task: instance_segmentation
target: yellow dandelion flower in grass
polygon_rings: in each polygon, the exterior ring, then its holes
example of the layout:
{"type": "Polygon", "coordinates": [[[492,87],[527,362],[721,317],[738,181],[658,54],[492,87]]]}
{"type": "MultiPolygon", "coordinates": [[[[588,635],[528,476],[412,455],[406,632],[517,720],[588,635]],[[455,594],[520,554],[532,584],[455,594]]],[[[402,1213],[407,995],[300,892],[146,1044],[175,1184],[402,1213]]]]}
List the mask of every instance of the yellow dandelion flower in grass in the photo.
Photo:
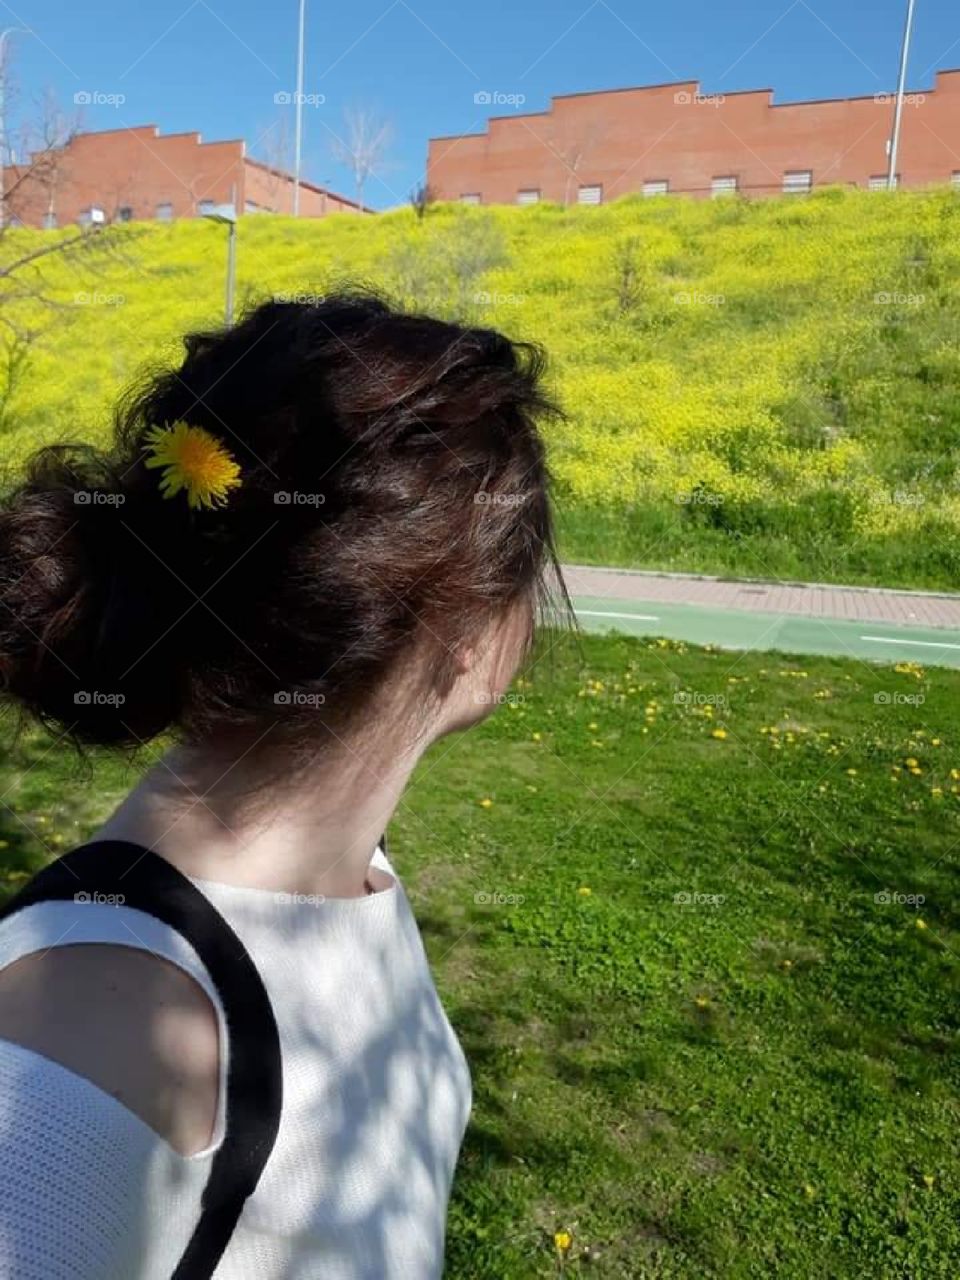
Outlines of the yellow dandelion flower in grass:
{"type": "Polygon", "coordinates": [[[581,886],[577,891],[580,896],[590,896],[592,893],[592,889],[587,886],[581,886]]]}
{"type": "Polygon", "coordinates": [[[912,770],[918,766],[918,760],[914,757],[908,757],[905,761],[906,766],[912,770]]]}
{"type": "Polygon", "coordinates": [[[493,805],[493,801],[490,797],[485,797],[479,801],[480,806],[486,809],[490,809],[493,805]]]}
{"type": "Polygon", "coordinates": [[[569,1232],[565,1231],[557,1231],[554,1236],[554,1243],[556,1248],[559,1253],[564,1254],[570,1249],[572,1242],[572,1238],[569,1232]]]}
{"type": "Polygon", "coordinates": [[[147,468],[162,468],[161,493],[166,498],[172,498],[182,490],[186,492],[189,505],[192,509],[209,508],[225,504],[230,490],[240,485],[240,466],[219,440],[204,429],[178,422],[170,426],[154,427],[147,433],[146,440],[150,455],[145,464],[147,468]]]}
{"type": "Polygon", "coordinates": [[[932,1189],[935,1184],[935,1177],[930,1174],[924,1174],[922,1179],[924,1184],[928,1189],[932,1189]]]}
{"type": "Polygon", "coordinates": [[[915,924],[916,928],[920,930],[926,930],[928,926],[925,921],[921,917],[917,917],[915,924]]]}
{"type": "Polygon", "coordinates": [[[711,736],[716,739],[723,740],[727,738],[727,731],[722,728],[716,728],[711,731],[711,736]]]}
{"type": "Polygon", "coordinates": [[[542,735],[539,731],[535,731],[531,734],[533,742],[540,742],[542,739],[542,735]]]}

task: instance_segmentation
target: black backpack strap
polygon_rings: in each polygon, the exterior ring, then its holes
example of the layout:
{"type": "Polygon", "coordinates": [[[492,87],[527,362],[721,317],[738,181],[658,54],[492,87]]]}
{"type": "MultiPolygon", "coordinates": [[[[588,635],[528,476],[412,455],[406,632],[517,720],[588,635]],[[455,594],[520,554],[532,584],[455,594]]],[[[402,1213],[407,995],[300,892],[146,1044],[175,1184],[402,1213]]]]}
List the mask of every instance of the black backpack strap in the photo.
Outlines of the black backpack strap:
{"type": "Polygon", "coordinates": [[[121,895],[122,904],[142,911],[171,926],[191,944],[203,962],[222,1000],[229,1040],[224,1138],[212,1161],[210,1175],[202,1197],[200,1218],[171,1280],[207,1280],[212,1276],[230,1239],[245,1202],[258,1183],[277,1137],[282,1105],[282,1077],[279,1035],[270,1001],[259,974],[241,940],[209,900],[169,862],[144,847],[121,841],[103,841],[81,846],[43,869],[0,912],[0,921],[37,902],[74,900],[79,895],[121,895]]]}

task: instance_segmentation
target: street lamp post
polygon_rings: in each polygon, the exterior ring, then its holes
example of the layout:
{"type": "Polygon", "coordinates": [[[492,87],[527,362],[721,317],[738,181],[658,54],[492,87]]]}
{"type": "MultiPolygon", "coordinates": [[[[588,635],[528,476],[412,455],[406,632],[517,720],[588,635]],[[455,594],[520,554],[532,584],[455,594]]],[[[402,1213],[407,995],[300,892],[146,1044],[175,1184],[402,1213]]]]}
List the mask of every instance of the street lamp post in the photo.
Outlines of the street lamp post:
{"type": "Polygon", "coordinates": [[[235,304],[236,254],[237,219],[235,203],[229,203],[216,206],[201,216],[207,219],[228,226],[225,313],[225,322],[228,328],[233,324],[235,304]]]}
{"type": "Polygon", "coordinates": [[[306,0],[300,0],[299,9],[299,27],[297,85],[295,103],[295,164],[293,202],[292,212],[294,216],[299,216],[302,142],[302,114],[303,110],[305,11],[306,0]]]}
{"type": "Polygon", "coordinates": [[[890,142],[887,188],[893,190],[897,183],[897,169],[902,120],[905,85],[915,9],[915,0],[908,0],[907,12],[903,37],[892,136],[890,142]]]}

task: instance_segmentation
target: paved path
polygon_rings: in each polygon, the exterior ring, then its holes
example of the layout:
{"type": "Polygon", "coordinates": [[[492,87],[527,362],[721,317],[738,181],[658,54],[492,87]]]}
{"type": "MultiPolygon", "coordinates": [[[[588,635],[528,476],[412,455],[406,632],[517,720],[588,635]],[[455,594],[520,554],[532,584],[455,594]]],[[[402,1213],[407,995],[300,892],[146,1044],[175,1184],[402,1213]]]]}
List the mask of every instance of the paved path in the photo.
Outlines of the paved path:
{"type": "Polygon", "coordinates": [[[563,572],[581,624],[589,631],[621,630],[636,634],[654,634],[737,649],[778,649],[786,652],[832,654],[888,663],[911,659],[928,664],[960,667],[960,595],[812,584],[794,584],[739,581],[568,565],[563,572]]]}

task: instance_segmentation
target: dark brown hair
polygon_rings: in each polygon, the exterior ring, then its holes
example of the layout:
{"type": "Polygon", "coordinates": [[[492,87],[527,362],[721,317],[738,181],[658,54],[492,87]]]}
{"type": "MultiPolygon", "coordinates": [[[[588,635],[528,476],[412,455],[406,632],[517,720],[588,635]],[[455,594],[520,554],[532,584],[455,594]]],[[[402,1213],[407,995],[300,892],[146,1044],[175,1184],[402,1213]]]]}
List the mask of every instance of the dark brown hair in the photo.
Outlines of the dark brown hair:
{"type": "Polygon", "coordinates": [[[267,302],[230,329],[189,335],[181,368],[158,374],[120,405],[114,446],[106,457],[83,447],[49,447],[33,457],[25,483],[6,499],[0,519],[0,676],[4,688],[35,714],[66,729],[79,741],[136,744],[174,726],[195,740],[220,729],[253,729],[278,718],[292,732],[348,719],[367,702],[416,638],[434,649],[427,668],[438,692],[452,680],[451,650],[512,604],[536,597],[556,568],[544,451],[536,420],[553,410],[542,392],[542,356],[491,331],[398,312],[371,295],[343,294],[315,303],[267,302]],[[184,494],[163,498],[159,471],[145,467],[145,434],[178,421],[208,429],[241,466],[242,482],[222,509],[190,510],[184,494]]]}

